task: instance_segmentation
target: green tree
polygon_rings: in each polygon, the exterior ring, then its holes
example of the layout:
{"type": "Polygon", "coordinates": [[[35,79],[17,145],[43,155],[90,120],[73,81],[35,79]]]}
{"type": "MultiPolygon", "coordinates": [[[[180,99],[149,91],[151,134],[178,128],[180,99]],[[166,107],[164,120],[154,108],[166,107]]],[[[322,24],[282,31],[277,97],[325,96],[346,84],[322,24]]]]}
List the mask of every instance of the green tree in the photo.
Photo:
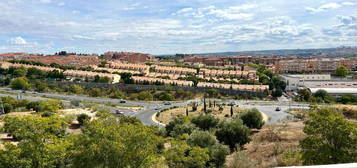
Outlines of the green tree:
{"type": "Polygon", "coordinates": [[[72,85],[69,87],[69,91],[75,94],[79,94],[83,92],[83,88],[81,86],[77,85],[72,85]]]}
{"type": "Polygon", "coordinates": [[[304,164],[309,165],[325,164],[348,163],[357,161],[357,124],[349,121],[345,120],[343,116],[334,109],[330,108],[323,108],[310,112],[310,119],[305,122],[304,133],[308,136],[300,142],[300,144],[302,151],[302,157],[304,164]]]}
{"type": "Polygon", "coordinates": [[[27,79],[28,78],[22,77],[18,77],[20,78],[17,78],[13,80],[12,80],[10,84],[12,89],[19,90],[28,90],[30,87],[30,85],[27,79]]]}
{"type": "Polygon", "coordinates": [[[170,93],[164,93],[160,95],[159,99],[162,101],[174,101],[175,99],[175,97],[170,93]]]}
{"type": "Polygon", "coordinates": [[[200,115],[193,118],[192,118],[191,122],[196,126],[201,129],[204,130],[209,130],[209,129],[217,127],[218,123],[219,123],[219,119],[213,116],[214,115],[206,114],[200,114],[200,115]]]}
{"type": "Polygon", "coordinates": [[[340,102],[342,102],[344,104],[352,103],[356,103],[357,101],[357,96],[352,95],[350,94],[346,94],[348,95],[343,95],[340,100],[340,102]]]}
{"type": "Polygon", "coordinates": [[[333,98],[327,93],[327,91],[320,89],[321,90],[317,90],[313,95],[315,98],[319,98],[320,99],[324,102],[326,103],[330,103],[333,102],[333,98]]]}
{"type": "Polygon", "coordinates": [[[98,97],[102,95],[102,93],[101,89],[97,88],[89,88],[88,94],[90,95],[88,96],[94,97],[98,97]]]}
{"type": "Polygon", "coordinates": [[[57,100],[42,100],[44,101],[40,101],[38,105],[38,112],[58,112],[58,110],[62,108],[61,101],[57,100]]]}
{"type": "Polygon", "coordinates": [[[105,167],[109,168],[120,167],[151,167],[162,160],[159,154],[159,144],[161,144],[161,139],[158,135],[158,130],[154,128],[145,126],[141,124],[137,125],[122,123],[115,118],[109,117],[109,118],[94,120],[82,128],[82,133],[75,140],[74,147],[74,151],[72,158],[73,168],[92,167],[105,167]]]}
{"type": "Polygon", "coordinates": [[[304,89],[300,89],[298,92],[297,101],[309,101],[311,99],[312,95],[311,91],[309,89],[305,88],[304,89]]]}
{"type": "Polygon", "coordinates": [[[232,149],[233,149],[238,145],[242,146],[250,141],[250,131],[248,127],[243,124],[242,120],[235,118],[236,119],[226,120],[221,122],[216,132],[216,136],[219,141],[227,145],[232,149]]]}
{"type": "Polygon", "coordinates": [[[344,66],[340,66],[338,67],[337,67],[335,72],[336,76],[345,77],[349,74],[349,70],[345,67],[344,66]]]}
{"type": "Polygon", "coordinates": [[[27,69],[23,67],[19,67],[21,68],[16,68],[13,72],[13,76],[16,77],[25,77],[27,73],[27,69]]]}
{"type": "Polygon", "coordinates": [[[209,157],[208,150],[197,146],[191,146],[186,143],[186,141],[182,141],[178,140],[176,141],[171,141],[171,147],[164,152],[165,158],[169,167],[180,168],[205,168],[206,163],[209,161],[209,157]]]}
{"type": "Polygon", "coordinates": [[[138,95],[137,99],[140,100],[152,101],[153,100],[153,96],[150,92],[146,91],[141,91],[138,95]]]}
{"type": "Polygon", "coordinates": [[[44,82],[40,80],[35,80],[34,84],[33,85],[34,90],[38,92],[43,92],[47,90],[47,84],[44,82]]]}
{"type": "Polygon", "coordinates": [[[77,116],[77,120],[80,125],[83,125],[85,121],[90,121],[91,117],[86,114],[82,113],[84,114],[80,114],[77,116]]]}
{"type": "Polygon", "coordinates": [[[209,148],[210,162],[214,164],[216,168],[217,167],[223,167],[224,164],[226,160],[227,155],[231,154],[230,153],[229,147],[225,145],[223,145],[219,143],[218,143],[209,148]]]}
{"type": "Polygon", "coordinates": [[[250,128],[260,129],[264,124],[263,117],[261,113],[256,109],[250,109],[245,111],[239,116],[240,118],[243,122],[243,124],[250,128]]]}
{"type": "Polygon", "coordinates": [[[45,74],[45,72],[39,69],[35,68],[28,68],[27,71],[27,78],[32,79],[40,79],[44,78],[45,74]]]}
{"type": "Polygon", "coordinates": [[[212,146],[216,144],[217,142],[217,140],[215,136],[211,134],[207,131],[203,131],[197,130],[195,132],[194,130],[190,136],[187,141],[189,145],[202,147],[203,148],[207,148],[212,146]]]}

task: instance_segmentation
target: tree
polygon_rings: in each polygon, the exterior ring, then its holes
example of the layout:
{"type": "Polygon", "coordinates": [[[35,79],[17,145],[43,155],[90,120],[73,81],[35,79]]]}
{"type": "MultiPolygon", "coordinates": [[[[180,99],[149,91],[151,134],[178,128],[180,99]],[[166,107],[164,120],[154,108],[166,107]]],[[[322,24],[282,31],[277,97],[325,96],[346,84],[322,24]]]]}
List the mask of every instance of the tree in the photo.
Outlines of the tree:
{"type": "Polygon", "coordinates": [[[197,130],[193,132],[192,133],[188,139],[187,141],[189,145],[202,147],[203,148],[207,148],[212,146],[216,144],[217,142],[217,140],[215,136],[211,134],[207,131],[203,131],[197,130]]]}
{"type": "Polygon", "coordinates": [[[282,90],[279,88],[278,89],[274,89],[272,92],[272,96],[276,98],[279,97],[281,97],[283,94],[282,90]]]}
{"type": "Polygon", "coordinates": [[[35,68],[28,68],[27,71],[27,78],[32,79],[41,79],[45,76],[45,72],[39,69],[35,68]]]}
{"type": "Polygon", "coordinates": [[[217,97],[219,94],[218,90],[214,89],[209,89],[207,92],[208,96],[211,97],[217,97]]]}
{"type": "Polygon", "coordinates": [[[232,149],[233,149],[238,145],[242,146],[250,141],[250,132],[249,128],[244,125],[242,121],[242,120],[236,118],[236,119],[227,120],[221,122],[216,132],[216,136],[219,141],[227,145],[232,149]]]}
{"type": "Polygon", "coordinates": [[[205,168],[206,163],[210,160],[209,159],[208,150],[197,146],[191,146],[186,143],[186,141],[176,140],[174,140],[170,142],[171,146],[169,149],[164,152],[165,157],[167,162],[168,167],[181,168],[205,168]]]}
{"type": "Polygon", "coordinates": [[[47,90],[47,84],[44,82],[40,80],[35,80],[34,84],[33,85],[34,90],[38,92],[43,92],[47,90]]]}
{"type": "Polygon", "coordinates": [[[89,88],[89,93],[88,91],[89,96],[93,97],[97,97],[101,96],[102,92],[101,89],[97,88],[89,88]]]}
{"type": "Polygon", "coordinates": [[[12,81],[11,82],[10,84],[12,89],[17,90],[28,90],[30,87],[30,85],[27,79],[28,78],[22,77],[18,77],[20,78],[17,78],[12,81]]]}
{"type": "Polygon", "coordinates": [[[137,99],[140,100],[152,101],[153,100],[153,96],[150,92],[146,91],[141,91],[138,95],[137,99]]]}
{"type": "Polygon", "coordinates": [[[340,100],[340,102],[342,102],[344,104],[352,103],[356,103],[357,101],[357,97],[353,95],[349,94],[345,95],[343,95],[340,100]]]}
{"type": "Polygon", "coordinates": [[[82,131],[83,133],[77,136],[74,142],[74,152],[72,158],[72,163],[74,168],[91,167],[151,167],[162,160],[160,156],[158,147],[161,143],[161,139],[158,135],[158,130],[152,127],[148,127],[141,124],[135,125],[133,124],[123,123],[112,117],[94,120],[82,127],[82,131]]]}
{"type": "Polygon", "coordinates": [[[217,127],[218,123],[219,123],[219,119],[213,116],[214,115],[206,114],[200,114],[200,115],[193,118],[192,118],[191,122],[196,126],[201,129],[204,130],[209,130],[209,129],[217,127]]]}
{"type": "Polygon", "coordinates": [[[306,88],[302,89],[301,88],[298,92],[297,100],[300,101],[309,101],[312,96],[312,94],[310,90],[306,88]]]}
{"type": "Polygon", "coordinates": [[[25,77],[27,73],[27,69],[23,67],[19,67],[21,68],[16,68],[13,72],[13,76],[16,77],[25,77]]]}
{"type": "Polygon", "coordinates": [[[315,97],[320,99],[324,102],[327,103],[329,103],[333,102],[332,97],[327,93],[328,92],[322,89],[318,90],[312,95],[315,97]]]}
{"type": "Polygon", "coordinates": [[[243,124],[250,128],[260,129],[264,124],[263,117],[261,113],[256,109],[250,109],[245,111],[239,116],[240,118],[243,122],[243,124]]]}
{"type": "Polygon", "coordinates": [[[79,94],[83,92],[83,90],[81,86],[77,85],[72,85],[69,87],[69,91],[75,94],[79,94]]]}
{"type": "Polygon", "coordinates": [[[227,155],[231,154],[230,153],[229,147],[225,145],[223,145],[219,143],[218,143],[209,148],[209,152],[210,158],[211,158],[209,162],[212,162],[215,166],[216,167],[223,167],[224,164],[226,160],[227,155]]]}
{"type": "Polygon", "coordinates": [[[162,101],[174,101],[175,99],[175,98],[172,94],[168,93],[164,93],[160,95],[159,99],[162,101]]]}
{"type": "Polygon", "coordinates": [[[318,109],[309,113],[310,119],[305,122],[304,133],[308,136],[300,142],[300,144],[302,151],[302,157],[304,164],[310,165],[323,164],[350,163],[357,161],[357,124],[349,121],[345,120],[343,116],[334,109],[330,108],[325,108],[321,109],[318,109]]]}
{"type": "Polygon", "coordinates": [[[345,77],[349,74],[349,70],[345,67],[344,66],[340,66],[338,67],[337,67],[335,72],[336,76],[345,77]]]}
{"type": "Polygon", "coordinates": [[[38,112],[58,112],[58,110],[62,108],[62,106],[61,101],[57,100],[42,100],[44,101],[40,101],[38,105],[38,112]]]}
{"type": "Polygon", "coordinates": [[[77,120],[80,125],[83,125],[85,121],[90,121],[91,117],[86,114],[82,113],[84,114],[80,114],[77,116],[77,120]]]}

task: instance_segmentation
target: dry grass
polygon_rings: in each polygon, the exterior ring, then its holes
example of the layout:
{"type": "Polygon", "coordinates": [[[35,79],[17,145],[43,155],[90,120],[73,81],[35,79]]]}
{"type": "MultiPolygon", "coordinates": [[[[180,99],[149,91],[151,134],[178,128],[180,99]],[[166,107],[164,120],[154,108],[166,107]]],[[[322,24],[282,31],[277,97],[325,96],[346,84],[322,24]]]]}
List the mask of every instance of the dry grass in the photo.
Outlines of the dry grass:
{"type": "MultiPolygon", "coordinates": [[[[174,117],[181,114],[182,115],[186,115],[186,107],[180,107],[176,108],[161,112],[157,117],[156,119],[160,122],[164,124],[168,124],[172,119],[174,117]]],[[[211,106],[213,107],[209,108],[207,105],[207,109],[210,109],[212,110],[212,114],[217,117],[220,118],[225,118],[226,116],[230,116],[230,111],[231,107],[229,106],[223,106],[223,111],[219,111],[219,109],[216,105],[216,107],[211,106]]],[[[189,112],[189,116],[197,116],[200,114],[204,113],[203,111],[203,107],[201,104],[199,107],[198,105],[197,111],[192,111],[192,107],[190,105],[188,108],[189,112]]],[[[238,114],[240,111],[245,110],[245,108],[237,107],[233,107],[234,114],[238,114]]]]}
{"type": "MultiPolygon", "coordinates": [[[[302,122],[291,122],[287,123],[280,123],[272,125],[268,125],[262,128],[261,131],[252,136],[252,140],[250,143],[244,146],[245,150],[244,151],[247,156],[252,162],[257,164],[251,167],[259,167],[264,168],[278,166],[294,166],[301,165],[298,152],[299,150],[299,141],[303,139],[306,136],[303,132],[303,128],[304,126],[302,122]]],[[[235,160],[234,154],[227,158],[228,162],[227,167],[234,168],[233,162],[237,162],[235,160]]]]}
{"type": "Polygon", "coordinates": [[[342,111],[342,112],[345,116],[346,118],[351,119],[357,120],[357,105],[334,105],[334,109],[335,108],[341,111],[342,111]]]}

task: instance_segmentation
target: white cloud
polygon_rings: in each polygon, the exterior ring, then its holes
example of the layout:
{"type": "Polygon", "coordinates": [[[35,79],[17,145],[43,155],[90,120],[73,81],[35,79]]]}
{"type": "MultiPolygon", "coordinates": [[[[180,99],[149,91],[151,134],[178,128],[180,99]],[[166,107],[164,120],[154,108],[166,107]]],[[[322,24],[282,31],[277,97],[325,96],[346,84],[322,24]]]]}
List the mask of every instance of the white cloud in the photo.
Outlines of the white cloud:
{"type": "Polygon", "coordinates": [[[184,16],[186,17],[191,16],[197,18],[202,18],[212,16],[223,19],[232,20],[250,20],[255,15],[252,13],[248,13],[247,10],[256,8],[259,7],[255,4],[242,4],[244,5],[235,6],[231,6],[227,8],[219,8],[213,5],[207,7],[199,8],[193,9],[195,8],[184,8],[180,10],[173,14],[174,15],[184,16]]]}
{"type": "Polygon", "coordinates": [[[353,2],[352,2],[343,2],[342,5],[347,6],[352,6],[357,4],[353,2]]]}
{"type": "Polygon", "coordinates": [[[350,2],[346,1],[348,2],[337,3],[335,2],[327,3],[315,8],[311,7],[306,7],[305,10],[311,13],[317,13],[330,10],[338,9],[344,6],[352,6],[356,4],[354,2],[350,2]]]}
{"type": "Polygon", "coordinates": [[[10,38],[8,42],[12,45],[26,45],[27,44],[26,40],[21,37],[17,37],[13,38],[10,38]]]}

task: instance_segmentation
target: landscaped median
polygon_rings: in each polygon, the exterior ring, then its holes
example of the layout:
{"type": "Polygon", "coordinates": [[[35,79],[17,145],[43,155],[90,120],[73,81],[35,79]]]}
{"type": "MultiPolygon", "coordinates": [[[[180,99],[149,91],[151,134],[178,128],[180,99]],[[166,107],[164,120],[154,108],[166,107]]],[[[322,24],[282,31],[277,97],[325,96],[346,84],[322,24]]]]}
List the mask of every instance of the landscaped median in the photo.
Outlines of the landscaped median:
{"type": "MultiPolygon", "coordinates": [[[[195,111],[195,107],[191,106],[179,107],[175,106],[168,109],[165,109],[159,112],[152,116],[152,120],[156,123],[160,124],[161,125],[165,125],[169,123],[175,116],[182,115],[187,115],[186,111],[187,112],[189,117],[193,117],[197,116],[201,114],[205,114],[203,105],[199,105],[195,111]]],[[[233,111],[233,115],[236,115],[241,113],[249,109],[236,106],[230,107],[232,106],[226,105],[213,105],[213,103],[212,103],[210,108],[207,104],[206,114],[211,114],[221,119],[224,118],[229,118],[231,115],[231,111],[233,111]]],[[[266,123],[269,121],[269,117],[264,113],[260,112],[262,116],[264,122],[266,123]]]]}

